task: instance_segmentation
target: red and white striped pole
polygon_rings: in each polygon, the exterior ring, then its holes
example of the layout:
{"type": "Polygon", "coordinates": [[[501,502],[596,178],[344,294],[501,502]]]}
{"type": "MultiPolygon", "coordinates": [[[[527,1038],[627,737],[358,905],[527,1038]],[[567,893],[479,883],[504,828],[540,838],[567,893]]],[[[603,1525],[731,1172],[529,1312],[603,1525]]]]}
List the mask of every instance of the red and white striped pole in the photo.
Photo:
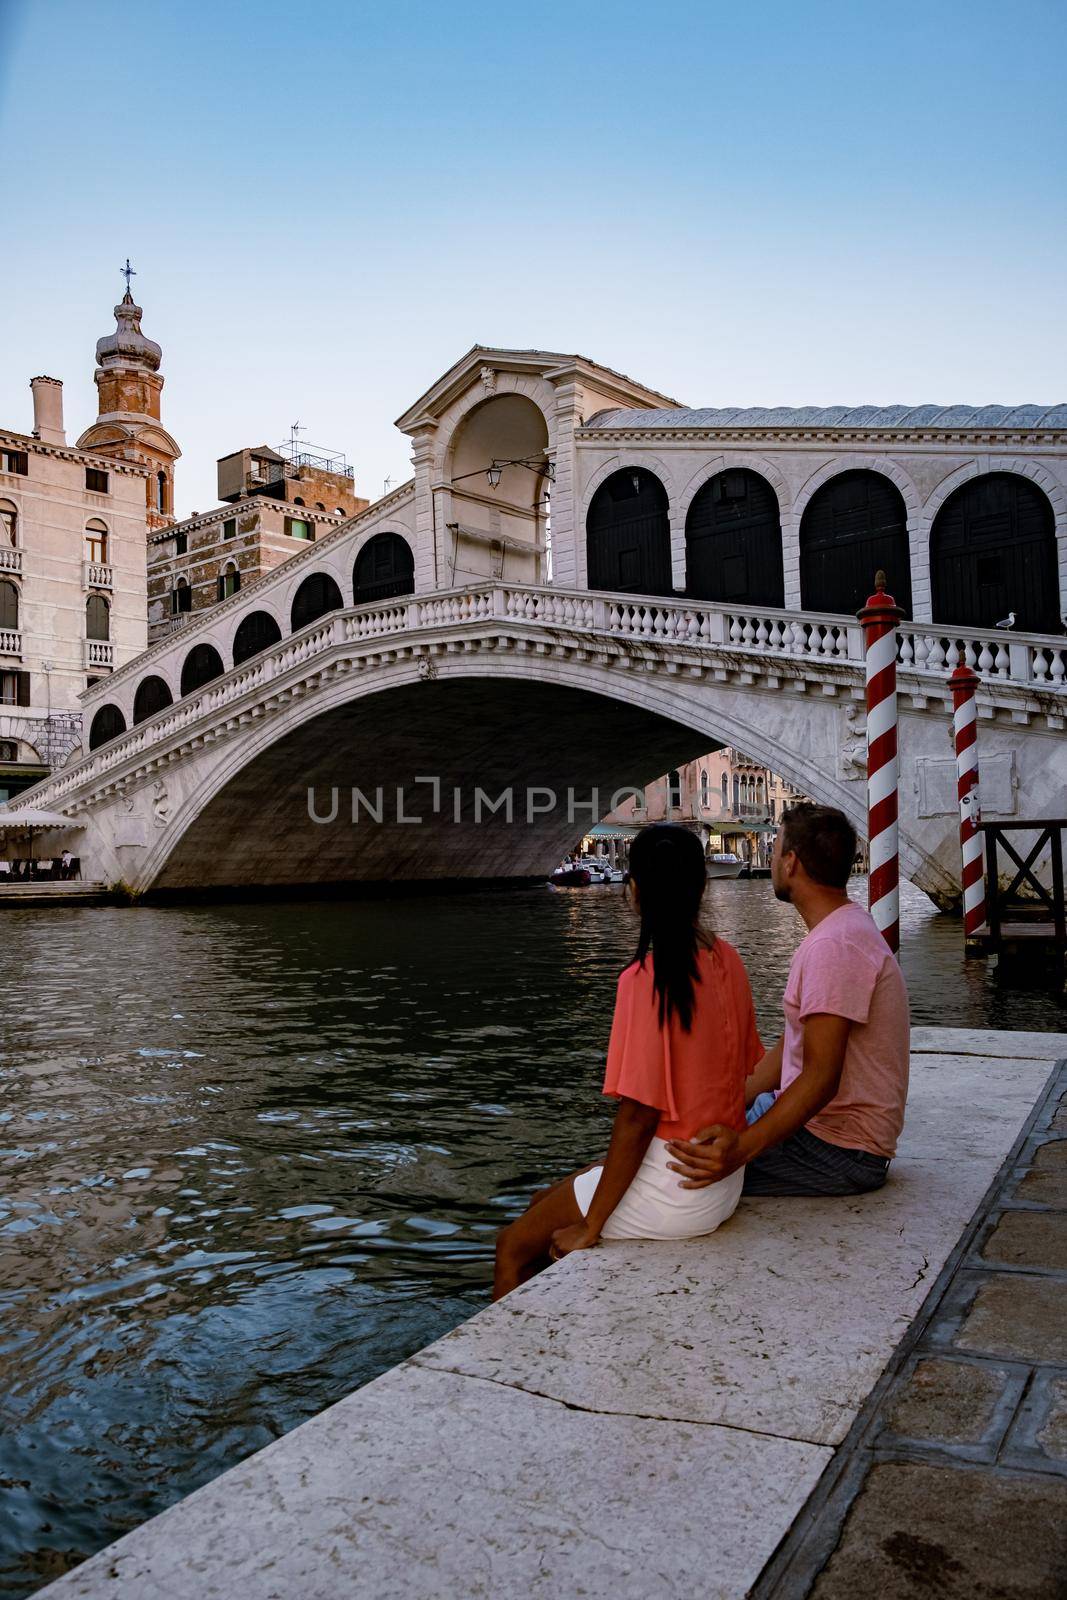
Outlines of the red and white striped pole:
{"type": "Polygon", "coordinates": [[[980,819],[978,787],[979,780],[975,697],[980,678],[969,665],[959,664],[949,678],[953,694],[955,743],[960,829],[965,940],[972,938],[986,918],[984,839],[979,827],[980,819]]]}
{"type": "Polygon", "coordinates": [[[897,653],[897,621],[904,613],[885,591],[886,573],[879,571],[875,578],[876,591],[858,615],[865,631],[866,669],[869,876],[868,887],[869,911],[893,953],[899,950],[898,760],[896,675],[897,653]]]}

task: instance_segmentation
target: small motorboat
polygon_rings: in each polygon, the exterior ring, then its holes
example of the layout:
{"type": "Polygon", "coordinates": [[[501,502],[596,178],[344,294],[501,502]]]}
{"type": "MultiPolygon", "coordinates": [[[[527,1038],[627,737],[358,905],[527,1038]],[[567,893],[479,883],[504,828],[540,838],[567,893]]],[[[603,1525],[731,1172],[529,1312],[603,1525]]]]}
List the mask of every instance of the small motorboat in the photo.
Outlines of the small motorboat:
{"type": "Polygon", "coordinates": [[[706,860],[707,878],[718,879],[735,879],[739,877],[745,864],[741,857],[731,852],[708,853],[706,860]]]}
{"type": "Polygon", "coordinates": [[[551,875],[549,882],[556,887],[580,887],[588,886],[592,881],[592,876],[588,869],[577,865],[569,864],[558,867],[551,875]]]}

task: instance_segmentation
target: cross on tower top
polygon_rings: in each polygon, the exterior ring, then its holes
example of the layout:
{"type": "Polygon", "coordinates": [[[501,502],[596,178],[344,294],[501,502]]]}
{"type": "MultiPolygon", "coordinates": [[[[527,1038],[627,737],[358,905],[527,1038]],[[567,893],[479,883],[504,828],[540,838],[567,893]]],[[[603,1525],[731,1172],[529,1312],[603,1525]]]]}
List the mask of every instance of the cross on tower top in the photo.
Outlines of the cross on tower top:
{"type": "Polygon", "coordinates": [[[126,280],[126,287],[128,293],[130,288],[130,280],[132,276],[136,275],[135,269],[132,269],[129,258],[127,256],[125,267],[120,270],[120,275],[124,276],[126,280]]]}

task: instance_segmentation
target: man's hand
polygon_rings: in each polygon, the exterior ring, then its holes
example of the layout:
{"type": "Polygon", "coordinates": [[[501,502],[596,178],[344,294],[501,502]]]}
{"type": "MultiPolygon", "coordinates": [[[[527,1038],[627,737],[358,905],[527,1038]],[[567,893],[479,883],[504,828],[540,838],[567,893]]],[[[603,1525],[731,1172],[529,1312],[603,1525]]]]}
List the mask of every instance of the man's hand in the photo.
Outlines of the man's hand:
{"type": "Polygon", "coordinates": [[[742,1141],[744,1136],[724,1125],[714,1125],[700,1131],[692,1141],[670,1140],[667,1145],[668,1152],[677,1159],[667,1163],[670,1170],[680,1173],[684,1179],[678,1186],[687,1189],[704,1187],[727,1177],[744,1164],[747,1158],[742,1141]]]}
{"type": "Polygon", "coordinates": [[[550,1260],[556,1261],[575,1251],[593,1247],[599,1243],[599,1236],[591,1232],[587,1225],[583,1223],[568,1226],[557,1230],[552,1236],[549,1251],[550,1260]]]}

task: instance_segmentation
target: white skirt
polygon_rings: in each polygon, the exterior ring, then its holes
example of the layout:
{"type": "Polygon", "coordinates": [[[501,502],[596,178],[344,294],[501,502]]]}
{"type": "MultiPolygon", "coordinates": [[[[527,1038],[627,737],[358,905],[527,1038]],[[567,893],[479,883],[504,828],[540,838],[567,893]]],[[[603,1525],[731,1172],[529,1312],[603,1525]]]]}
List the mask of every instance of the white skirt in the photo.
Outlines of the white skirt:
{"type": "MultiPolygon", "coordinates": [[[[667,1141],[654,1136],[633,1181],[601,1230],[603,1239],[645,1239],[668,1240],[701,1236],[711,1232],[732,1215],[740,1199],[743,1183],[743,1167],[724,1179],[699,1189],[681,1189],[681,1175],[668,1169],[667,1141]]],[[[583,1216],[587,1214],[604,1167],[597,1165],[573,1178],[575,1198],[583,1216]]]]}

